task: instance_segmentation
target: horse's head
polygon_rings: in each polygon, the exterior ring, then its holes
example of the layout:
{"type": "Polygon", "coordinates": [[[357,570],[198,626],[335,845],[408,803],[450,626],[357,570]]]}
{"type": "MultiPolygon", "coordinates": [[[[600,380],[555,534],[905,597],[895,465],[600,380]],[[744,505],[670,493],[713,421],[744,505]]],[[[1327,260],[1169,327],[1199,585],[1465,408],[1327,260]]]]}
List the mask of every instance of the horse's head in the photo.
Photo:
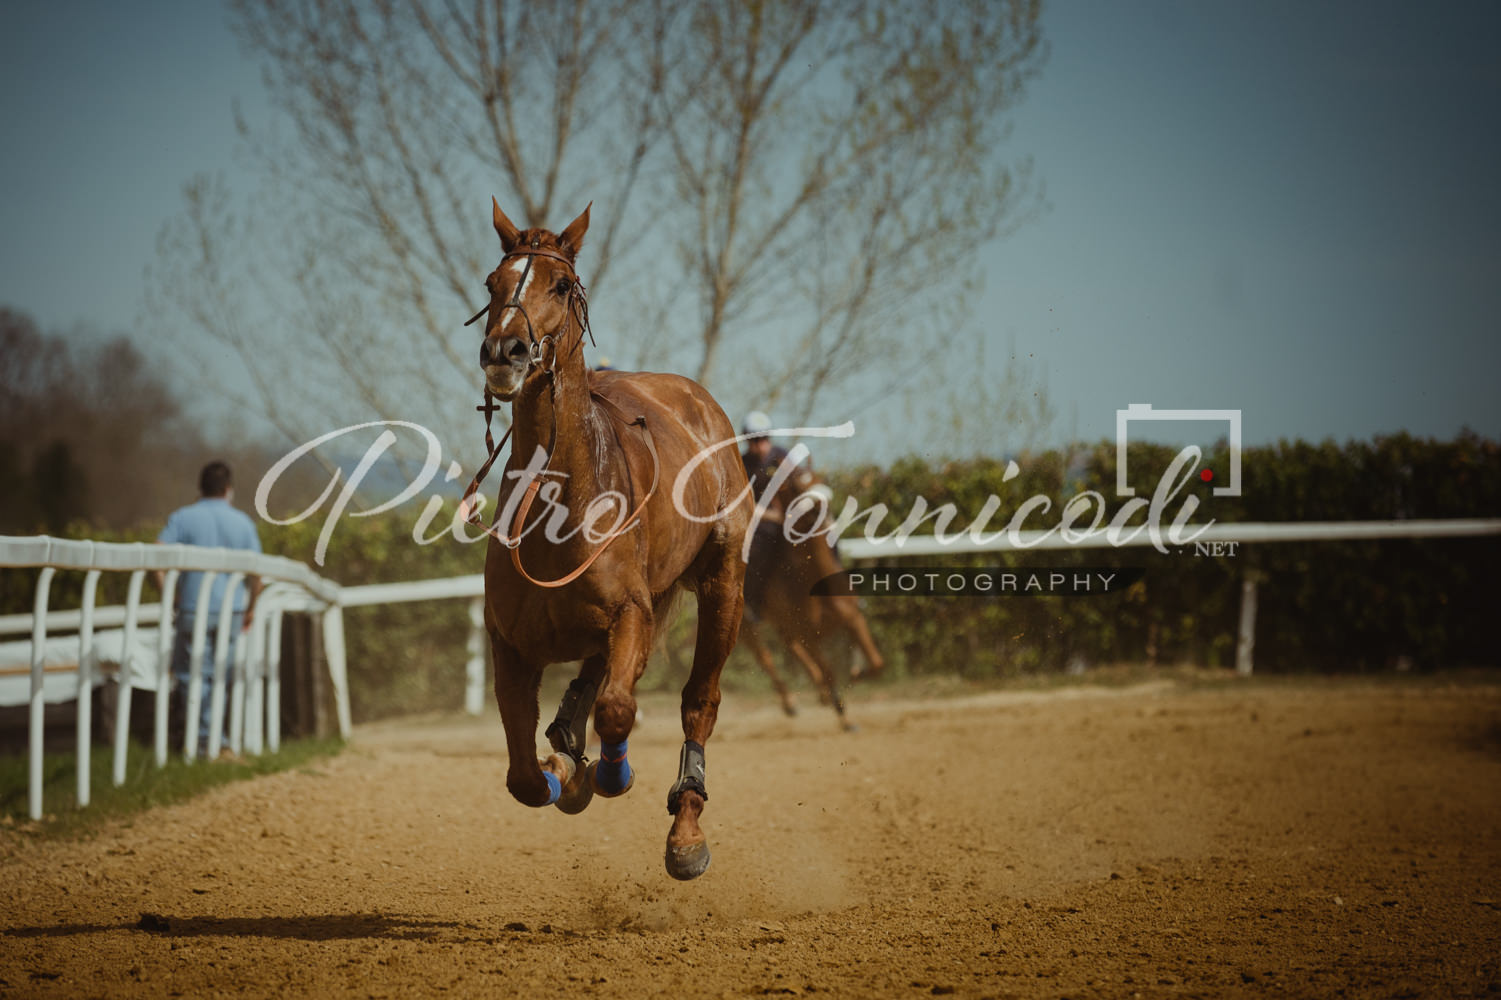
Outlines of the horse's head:
{"type": "Polygon", "coordinates": [[[589,207],[558,235],[542,229],[518,230],[492,198],[494,226],[501,240],[503,258],[486,282],[491,297],[479,356],[489,392],[504,401],[514,398],[531,374],[551,370],[559,358],[576,350],[587,326],[587,308],[574,264],[589,223],[589,207]]]}
{"type": "Polygon", "coordinates": [[[800,465],[781,484],[773,504],[783,512],[784,523],[790,524],[798,533],[809,534],[823,526],[828,516],[828,510],[833,498],[833,491],[816,472],[804,465],[800,465]]]}

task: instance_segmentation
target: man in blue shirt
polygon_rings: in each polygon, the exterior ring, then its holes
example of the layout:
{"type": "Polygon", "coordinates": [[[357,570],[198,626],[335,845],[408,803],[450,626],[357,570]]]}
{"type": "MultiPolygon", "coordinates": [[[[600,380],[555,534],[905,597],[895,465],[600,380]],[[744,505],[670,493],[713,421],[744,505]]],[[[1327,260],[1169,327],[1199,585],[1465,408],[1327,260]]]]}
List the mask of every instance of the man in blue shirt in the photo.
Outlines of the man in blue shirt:
{"type": "MultiPolygon", "coordinates": [[[[233,493],[231,470],[223,461],[214,461],[204,467],[199,477],[200,500],[172,512],[157,542],[262,551],[253,519],[231,506],[233,493]]],[[[172,669],[177,697],[185,707],[190,673],[192,635],[198,604],[202,573],[197,571],[182,572],[176,587],[176,611],[172,669]]],[[[198,753],[206,753],[210,727],[214,653],[228,574],[216,574],[211,584],[202,672],[203,682],[198,753]]],[[[233,610],[227,661],[232,671],[235,639],[251,624],[254,604],[262,586],[258,577],[247,577],[231,597],[233,610]]]]}

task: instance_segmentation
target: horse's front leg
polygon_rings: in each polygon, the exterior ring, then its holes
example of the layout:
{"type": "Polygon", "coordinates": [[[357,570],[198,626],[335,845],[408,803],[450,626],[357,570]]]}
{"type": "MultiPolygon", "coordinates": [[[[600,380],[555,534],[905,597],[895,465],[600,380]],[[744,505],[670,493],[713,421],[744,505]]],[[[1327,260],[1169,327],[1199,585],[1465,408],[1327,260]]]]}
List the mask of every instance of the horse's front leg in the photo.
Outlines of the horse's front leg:
{"type": "Polygon", "coordinates": [[[634,773],[627,758],[628,738],[636,717],[637,705],[633,690],[645,668],[651,650],[654,623],[650,613],[638,604],[629,603],[610,628],[603,684],[595,704],[595,727],[601,739],[600,759],[589,766],[594,792],[606,797],[621,796],[633,786],[634,773]]]}
{"type": "Polygon", "coordinates": [[[588,720],[606,672],[606,662],[603,656],[596,655],[585,658],[578,675],[570,685],[561,702],[556,717],[545,733],[553,749],[570,760],[574,771],[572,779],[566,783],[556,805],[562,812],[576,815],[588,806],[594,794],[592,771],[585,752],[588,720]]]}
{"type": "Polygon", "coordinates": [[[770,652],[762,640],[758,626],[747,619],[742,622],[742,636],[748,643],[751,653],[771,681],[780,699],[785,715],[794,716],[798,713],[790,691],[777,669],[770,652]]]}
{"type": "Polygon", "coordinates": [[[495,692],[506,737],[509,760],[507,787],[515,799],[526,805],[540,807],[555,803],[572,774],[572,760],[555,754],[540,762],[536,755],[536,735],[539,718],[539,692],[543,665],[527,661],[493,630],[490,635],[495,674],[495,692]]]}

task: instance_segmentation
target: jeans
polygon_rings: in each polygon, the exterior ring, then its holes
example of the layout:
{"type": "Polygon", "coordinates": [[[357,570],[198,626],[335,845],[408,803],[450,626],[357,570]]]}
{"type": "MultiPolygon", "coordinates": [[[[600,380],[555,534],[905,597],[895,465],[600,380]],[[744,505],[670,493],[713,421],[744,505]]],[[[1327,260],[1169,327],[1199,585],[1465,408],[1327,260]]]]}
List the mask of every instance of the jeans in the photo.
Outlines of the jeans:
{"type": "MultiPolygon", "coordinates": [[[[186,709],[191,667],[191,651],[194,620],[194,612],[179,612],[176,623],[171,668],[176,696],[183,707],[183,719],[186,726],[186,709]]],[[[202,696],[197,747],[199,755],[207,754],[210,728],[213,717],[211,695],[214,679],[214,666],[218,618],[217,614],[211,618],[206,634],[202,663],[202,696]]],[[[236,642],[242,632],[244,612],[235,612],[232,616],[227,654],[226,673],[225,710],[229,708],[229,693],[232,688],[236,642]]],[[[226,723],[221,730],[227,740],[228,728],[226,723]]]]}

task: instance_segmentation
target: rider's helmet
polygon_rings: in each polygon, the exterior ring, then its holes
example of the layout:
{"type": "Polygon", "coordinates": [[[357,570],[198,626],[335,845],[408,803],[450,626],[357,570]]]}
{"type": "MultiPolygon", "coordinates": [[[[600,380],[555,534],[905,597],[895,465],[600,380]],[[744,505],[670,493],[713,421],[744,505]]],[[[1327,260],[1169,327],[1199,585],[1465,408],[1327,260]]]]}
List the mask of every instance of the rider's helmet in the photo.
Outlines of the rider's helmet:
{"type": "Polygon", "coordinates": [[[771,418],[764,411],[754,410],[746,415],[742,427],[742,432],[751,439],[766,437],[772,428],[771,418]]]}

